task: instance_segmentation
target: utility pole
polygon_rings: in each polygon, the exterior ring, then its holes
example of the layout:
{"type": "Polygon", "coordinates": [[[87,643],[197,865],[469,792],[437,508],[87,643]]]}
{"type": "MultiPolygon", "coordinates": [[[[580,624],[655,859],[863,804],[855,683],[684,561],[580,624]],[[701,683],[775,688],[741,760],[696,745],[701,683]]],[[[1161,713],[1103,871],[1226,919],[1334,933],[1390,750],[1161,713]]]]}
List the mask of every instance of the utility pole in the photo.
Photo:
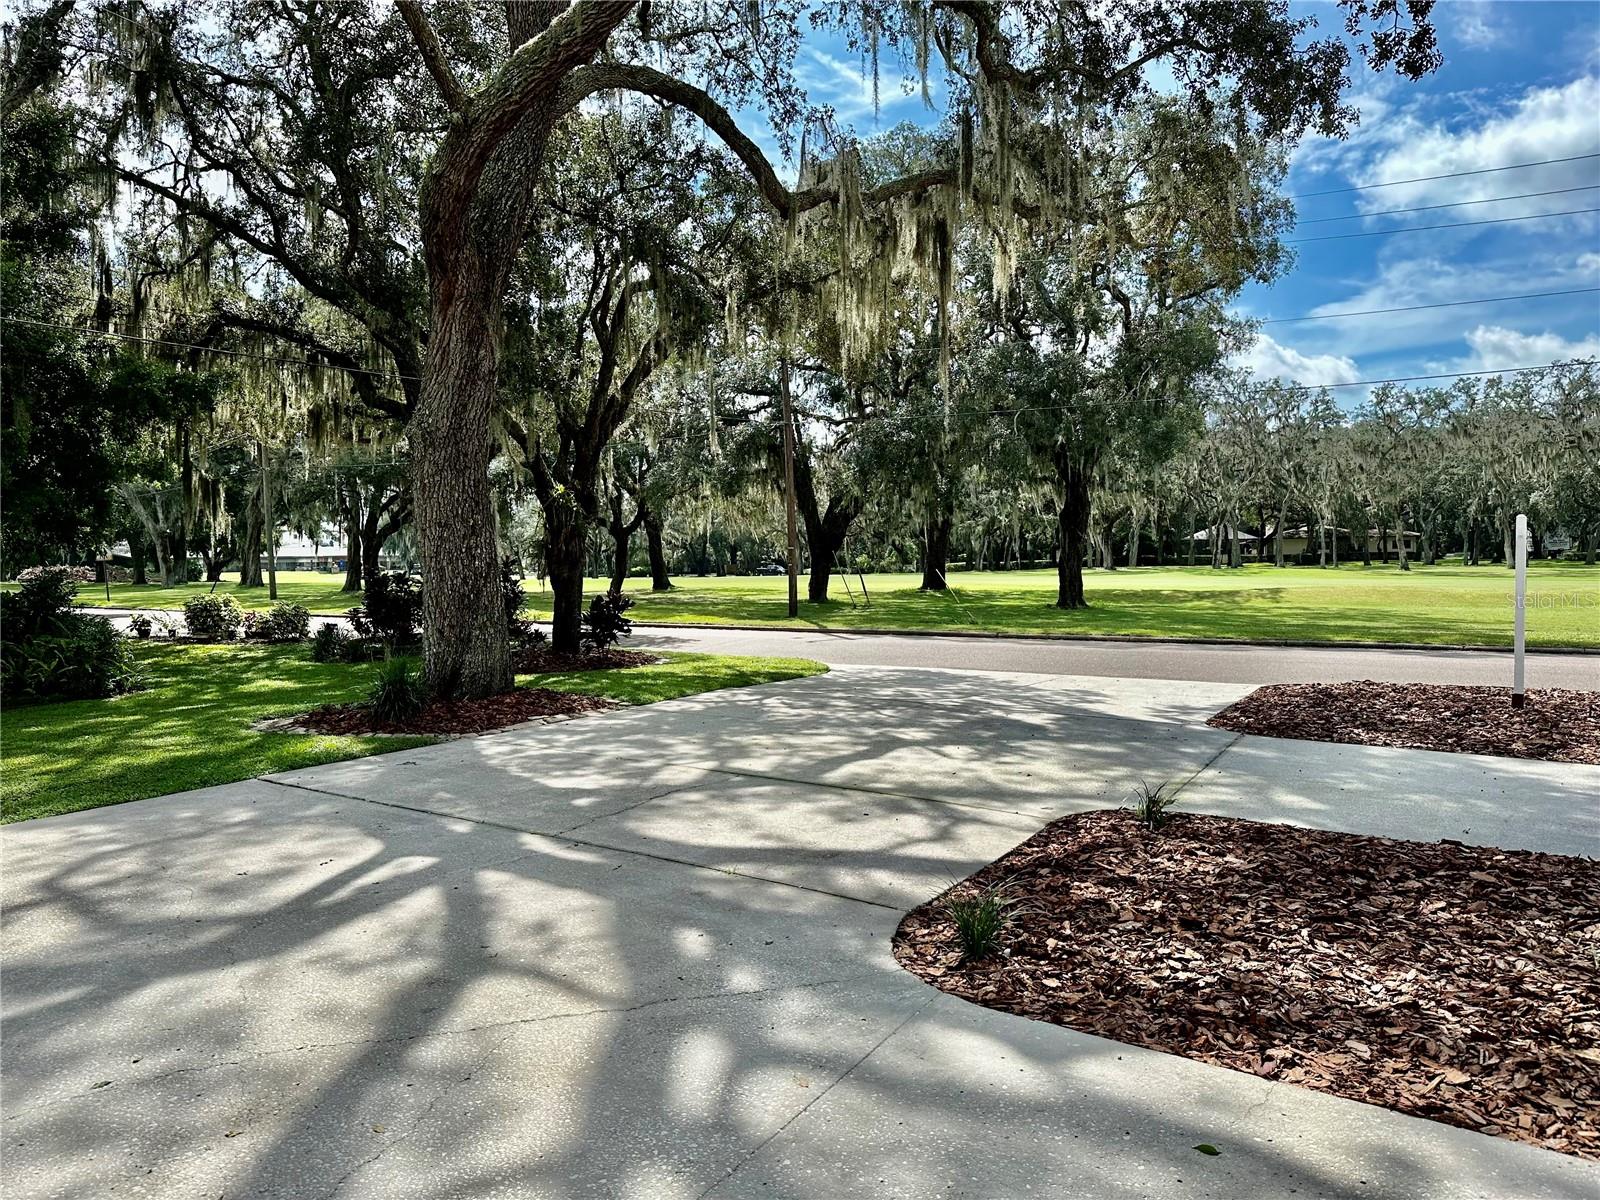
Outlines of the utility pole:
{"type": "Polygon", "coordinates": [[[794,618],[798,616],[798,547],[794,468],[795,434],[791,403],[789,362],[786,353],[780,359],[780,390],[783,431],[787,538],[788,616],[794,618]]]}
{"type": "Polygon", "coordinates": [[[269,470],[266,444],[263,438],[258,443],[262,493],[263,520],[268,566],[269,590],[269,598],[276,601],[278,597],[275,562],[275,527],[271,499],[269,470]]]}

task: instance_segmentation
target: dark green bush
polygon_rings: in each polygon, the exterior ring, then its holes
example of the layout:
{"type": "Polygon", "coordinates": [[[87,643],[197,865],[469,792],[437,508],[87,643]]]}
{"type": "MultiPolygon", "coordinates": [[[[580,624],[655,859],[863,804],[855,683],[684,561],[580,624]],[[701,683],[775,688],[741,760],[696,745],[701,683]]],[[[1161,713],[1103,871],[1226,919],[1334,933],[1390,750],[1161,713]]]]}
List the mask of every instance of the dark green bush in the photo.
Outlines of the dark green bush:
{"type": "Polygon", "coordinates": [[[424,679],[415,659],[407,657],[393,657],[386,660],[377,668],[367,695],[366,706],[377,721],[401,723],[417,715],[425,705],[427,697],[424,679]]]}
{"type": "Polygon", "coordinates": [[[22,643],[40,635],[62,633],[75,607],[75,595],[79,584],[92,577],[87,568],[63,566],[30,567],[18,574],[18,591],[4,594],[0,604],[0,636],[9,642],[22,643]]]}
{"type": "Polygon", "coordinates": [[[285,643],[303,641],[309,636],[310,620],[310,611],[301,605],[279,601],[266,614],[249,614],[256,619],[251,621],[247,617],[246,636],[276,643],[285,643]]]}
{"type": "Polygon", "coordinates": [[[508,628],[515,631],[520,624],[519,615],[528,602],[528,596],[522,585],[522,578],[520,570],[512,557],[507,556],[502,559],[501,570],[501,590],[508,628]]]}
{"type": "Polygon", "coordinates": [[[598,650],[614,645],[620,638],[631,634],[632,621],[624,615],[633,605],[632,599],[619,591],[609,591],[593,596],[588,609],[581,618],[582,629],[579,640],[583,646],[598,650]]]}
{"type": "Polygon", "coordinates": [[[125,644],[107,620],[70,612],[56,623],[56,632],[39,634],[22,642],[5,641],[0,652],[4,696],[9,700],[69,700],[104,698],[137,688],[139,679],[125,644]]]}
{"type": "Polygon", "coordinates": [[[312,639],[312,660],[318,662],[337,662],[346,660],[346,646],[353,639],[343,628],[334,622],[324,622],[318,628],[312,639]]]}
{"type": "Polygon", "coordinates": [[[190,635],[198,640],[210,642],[236,641],[244,619],[244,613],[237,600],[229,594],[208,593],[189,597],[183,607],[185,624],[190,635]]]}
{"type": "Polygon", "coordinates": [[[348,611],[348,616],[357,634],[363,638],[373,638],[392,646],[401,646],[415,644],[420,639],[422,616],[422,590],[420,581],[401,572],[381,573],[369,582],[361,605],[348,611]]]}

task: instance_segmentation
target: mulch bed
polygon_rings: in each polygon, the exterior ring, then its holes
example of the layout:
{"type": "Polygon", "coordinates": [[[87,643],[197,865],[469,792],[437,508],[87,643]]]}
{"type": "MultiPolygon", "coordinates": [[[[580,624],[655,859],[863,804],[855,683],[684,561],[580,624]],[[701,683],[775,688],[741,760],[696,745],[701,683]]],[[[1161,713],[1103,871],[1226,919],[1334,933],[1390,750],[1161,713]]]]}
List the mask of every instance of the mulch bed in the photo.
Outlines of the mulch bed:
{"type": "Polygon", "coordinates": [[[1600,692],[1559,689],[1529,689],[1523,709],[1512,709],[1509,688],[1386,683],[1367,680],[1347,683],[1270,685],[1258,689],[1209,719],[1208,725],[1232,731],[1276,737],[1600,764],[1600,692]]]}
{"type": "Polygon", "coordinates": [[[537,719],[607,710],[619,706],[607,699],[538,688],[523,688],[483,699],[429,703],[415,718],[404,722],[376,721],[361,704],[336,704],[319,707],[295,719],[292,726],[305,731],[332,734],[374,734],[466,735],[491,731],[537,719]]]}
{"type": "Polygon", "coordinates": [[[578,653],[558,652],[546,646],[513,651],[513,669],[520,674],[550,673],[629,668],[650,665],[663,661],[659,656],[643,652],[609,648],[602,650],[586,650],[578,653]]]}
{"type": "Polygon", "coordinates": [[[1127,812],[1103,811],[1065,817],[901,922],[893,946],[901,965],[935,986],[985,1006],[1569,1153],[1600,1160],[1600,862],[1559,855],[1390,840],[1199,815],[1178,815],[1153,834],[1127,812]],[[998,951],[966,964],[943,900],[999,883],[1014,903],[998,951]]]}

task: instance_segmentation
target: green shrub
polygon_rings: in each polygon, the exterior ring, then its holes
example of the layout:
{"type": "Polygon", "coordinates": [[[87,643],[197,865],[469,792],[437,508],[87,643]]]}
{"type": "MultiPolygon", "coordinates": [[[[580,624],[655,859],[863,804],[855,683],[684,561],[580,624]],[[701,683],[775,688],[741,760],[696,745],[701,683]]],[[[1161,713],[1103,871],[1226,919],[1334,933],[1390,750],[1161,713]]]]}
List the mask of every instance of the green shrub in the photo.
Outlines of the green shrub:
{"type": "Polygon", "coordinates": [[[632,622],[624,615],[633,605],[632,599],[621,592],[609,591],[594,596],[587,611],[581,616],[580,644],[591,649],[602,650],[616,643],[621,637],[630,635],[632,622]]]}
{"type": "Polygon", "coordinates": [[[1150,830],[1159,830],[1170,818],[1167,810],[1177,802],[1179,786],[1169,781],[1152,789],[1147,782],[1140,780],[1132,796],[1132,809],[1136,818],[1150,830]]]}
{"type": "Polygon", "coordinates": [[[56,632],[40,634],[21,642],[6,641],[0,652],[4,696],[9,700],[67,700],[104,698],[135,689],[139,683],[130,653],[108,620],[71,613],[56,623],[56,632]]]}
{"type": "Polygon", "coordinates": [[[415,659],[407,657],[393,657],[385,660],[377,669],[367,695],[366,706],[376,721],[402,723],[417,715],[425,705],[427,697],[424,680],[415,659]]]}
{"type": "Polygon", "coordinates": [[[245,636],[274,643],[285,643],[303,641],[309,636],[310,612],[301,605],[279,601],[266,614],[252,613],[247,615],[245,621],[245,636]]]}
{"type": "Polygon", "coordinates": [[[324,622],[318,628],[312,639],[312,661],[325,663],[344,661],[347,657],[346,646],[352,639],[344,628],[334,622],[324,622]]]}
{"type": "Polygon", "coordinates": [[[30,567],[18,574],[18,591],[5,594],[0,603],[0,636],[8,642],[21,643],[43,634],[58,634],[64,632],[68,618],[76,607],[74,598],[79,584],[93,577],[87,568],[63,566],[30,567]]]}
{"type": "Polygon", "coordinates": [[[962,948],[964,960],[971,961],[985,956],[997,948],[1001,934],[1009,922],[1013,903],[1002,884],[994,884],[971,894],[948,898],[943,905],[943,910],[954,925],[962,948]]]}
{"type": "Polygon", "coordinates": [[[422,617],[422,589],[419,581],[401,572],[381,573],[368,583],[361,605],[348,611],[348,616],[359,637],[377,639],[391,646],[413,645],[420,637],[422,617]]]}
{"type": "Polygon", "coordinates": [[[185,623],[190,635],[199,640],[208,642],[235,641],[245,618],[243,611],[236,598],[227,594],[208,593],[187,598],[183,607],[185,623]]]}
{"type": "Polygon", "coordinates": [[[514,632],[521,623],[519,615],[528,602],[528,596],[522,585],[522,577],[515,560],[509,556],[502,558],[501,571],[501,592],[508,628],[514,632]]]}
{"type": "Polygon", "coordinates": [[[137,637],[141,639],[149,639],[155,626],[149,616],[135,613],[130,619],[129,623],[130,631],[137,637]]]}

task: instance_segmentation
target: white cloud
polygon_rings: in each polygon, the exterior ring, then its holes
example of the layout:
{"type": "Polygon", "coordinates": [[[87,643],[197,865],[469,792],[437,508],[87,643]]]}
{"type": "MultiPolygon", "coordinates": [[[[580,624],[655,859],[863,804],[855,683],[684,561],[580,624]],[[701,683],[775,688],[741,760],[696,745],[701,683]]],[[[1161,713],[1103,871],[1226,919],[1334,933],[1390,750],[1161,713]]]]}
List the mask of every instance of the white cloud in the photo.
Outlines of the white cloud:
{"type": "Polygon", "coordinates": [[[1259,379],[1277,378],[1308,385],[1351,383],[1361,378],[1357,364],[1349,356],[1336,354],[1307,354],[1279,342],[1269,335],[1261,333],[1251,347],[1234,358],[1234,364],[1249,371],[1259,379]]]}
{"type": "Polygon", "coordinates": [[[1490,49],[1509,40],[1511,29],[1500,17],[1497,5],[1488,0],[1458,0],[1439,12],[1442,24],[1455,38],[1467,47],[1478,50],[1490,49]]]}
{"type": "Polygon", "coordinates": [[[1536,365],[1574,358],[1600,357],[1600,335],[1591,335],[1575,341],[1550,332],[1527,334],[1501,326],[1479,325],[1465,335],[1471,354],[1452,369],[1473,371],[1536,365]]]}
{"type": "Polygon", "coordinates": [[[1477,306],[1459,306],[1457,301],[1591,288],[1600,283],[1600,254],[1569,255],[1559,239],[1548,247],[1529,247],[1525,253],[1497,244],[1494,256],[1468,259],[1448,251],[1381,259],[1376,278],[1338,300],[1313,307],[1308,316],[1445,304],[1452,305],[1290,325],[1297,344],[1305,353],[1359,353],[1365,361],[1393,352],[1458,344],[1472,326],[1489,322],[1526,328],[1592,329],[1600,316],[1600,300],[1593,294],[1552,296],[1477,306]]]}
{"type": "Polygon", "coordinates": [[[1348,170],[1352,183],[1363,186],[1393,180],[1445,175],[1456,177],[1370,190],[1356,201],[1364,211],[1480,198],[1594,182],[1594,160],[1558,164],[1529,170],[1462,176],[1458,173],[1593,153],[1597,150],[1597,114],[1600,110],[1600,76],[1588,74],[1561,86],[1535,87],[1498,109],[1476,113],[1477,124],[1462,129],[1439,120],[1425,121],[1414,108],[1398,110],[1369,128],[1360,142],[1377,149],[1348,170]]]}
{"type": "MultiPolygon", "coordinates": [[[[912,103],[921,104],[920,84],[883,64],[879,72],[876,110],[874,105],[873,80],[869,71],[814,47],[806,50],[809,63],[802,60],[797,74],[811,101],[831,106],[841,120],[848,123],[882,116],[887,125],[890,110],[912,103]]],[[[928,81],[930,94],[937,94],[937,79],[931,73],[928,81]]]]}

